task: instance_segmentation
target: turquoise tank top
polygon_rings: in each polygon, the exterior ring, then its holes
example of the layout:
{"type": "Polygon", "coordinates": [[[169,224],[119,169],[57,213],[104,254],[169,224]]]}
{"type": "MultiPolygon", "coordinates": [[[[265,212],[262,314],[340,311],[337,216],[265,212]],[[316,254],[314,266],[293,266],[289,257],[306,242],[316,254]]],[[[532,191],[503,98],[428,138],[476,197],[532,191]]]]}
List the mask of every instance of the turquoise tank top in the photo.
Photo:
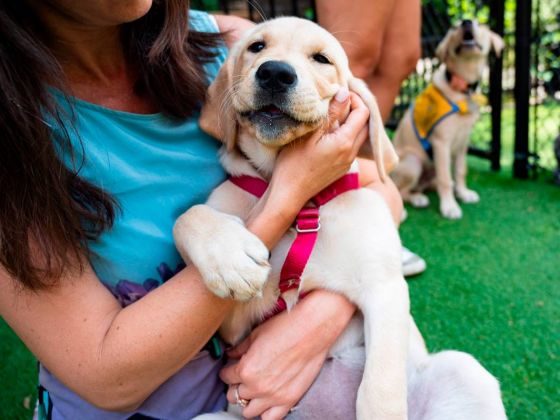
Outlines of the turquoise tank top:
{"type": "MultiPolygon", "coordinates": [[[[89,244],[94,256],[91,261],[96,274],[124,305],[130,304],[167,280],[183,267],[182,261],[173,243],[172,228],[176,219],[191,206],[205,202],[210,192],[226,178],[218,160],[217,151],[220,144],[200,130],[196,116],[187,120],[176,121],[160,113],[145,115],[113,110],[74,98],[68,104],[59,93],[59,101],[63,107],[71,106],[75,115],[74,130],[70,130],[75,156],[73,165],[78,167],[80,177],[109,192],[119,203],[120,211],[111,230],[103,233],[98,241],[89,244]],[[79,134],[79,139],[72,135],[74,131],[79,134]]],[[[217,31],[213,21],[205,13],[190,12],[191,26],[200,31],[217,31]]],[[[226,50],[221,48],[217,59],[205,66],[208,77],[213,80],[225,58],[226,50]]]]}
{"type": "MultiPolygon", "coordinates": [[[[67,100],[59,93],[54,92],[61,107],[73,111],[73,129],[69,131],[74,149],[75,158],[64,157],[68,166],[78,166],[78,175],[110,193],[118,202],[121,210],[116,218],[113,228],[103,233],[99,240],[88,244],[95,255],[90,261],[99,279],[108,287],[123,306],[133,303],[166,281],[184,266],[173,242],[172,228],[176,219],[191,206],[205,202],[211,191],[226,178],[218,158],[219,143],[200,130],[197,116],[179,121],[171,119],[162,114],[142,115],[113,110],[74,98],[67,100]]],[[[44,367],[40,366],[39,381],[49,402],[53,420],[63,419],[124,420],[136,413],[158,419],[188,419],[200,414],[224,409],[226,404],[224,384],[217,377],[224,360],[213,358],[205,349],[152,394],[137,411],[128,413],[107,412],[93,406],[70,390],[44,367]]],[[[191,28],[204,32],[218,32],[215,20],[205,13],[191,11],[188,16],[191,28]]],[[[214,61],[204,66],[210,81],[215,77],[226,56],[227,50],[223,47],[217,50],[218,55],[214,61]]],[[[60,131],[53,127],[53,136],[61,135],[60,131]]]]}

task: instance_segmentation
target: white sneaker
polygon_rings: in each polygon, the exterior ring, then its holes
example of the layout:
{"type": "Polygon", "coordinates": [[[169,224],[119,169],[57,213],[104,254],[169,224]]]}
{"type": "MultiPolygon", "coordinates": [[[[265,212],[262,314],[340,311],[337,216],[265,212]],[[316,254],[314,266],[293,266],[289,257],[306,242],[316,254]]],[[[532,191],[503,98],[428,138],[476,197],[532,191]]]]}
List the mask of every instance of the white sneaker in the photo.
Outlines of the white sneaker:
{"type": "Polygon", "coordinates": [[[412,252],[403,246],[402,249],[402,267],[403,275],[406,277],[417,275],[425,271],[427,266],[425,260],[418,255],[412,252]]]}
{"type": "Polygon", "coordinates": [[[401,214],[401,218],[400,222],[403,223],[408,217],[408,213],[406,209],[404,207],[401,214]]]}

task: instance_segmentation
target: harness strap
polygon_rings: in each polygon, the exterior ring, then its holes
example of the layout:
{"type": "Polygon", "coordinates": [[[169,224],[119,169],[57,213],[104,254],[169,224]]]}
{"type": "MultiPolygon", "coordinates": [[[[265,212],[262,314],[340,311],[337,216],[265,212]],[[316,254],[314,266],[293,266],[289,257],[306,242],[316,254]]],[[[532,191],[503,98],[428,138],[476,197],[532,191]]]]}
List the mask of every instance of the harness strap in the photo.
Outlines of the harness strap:
{"type": "Polygon", "coordinates": [[[319,208],[315,207],[304,207],[298,214],[295,221],[296,237],[290,248],[280,274],[279,287],[280,292],[284,293],[289,290],[299,288],[301,281],[301,276],[309,259],[315,244],[320,226],[319,208]]]}
{"type": "MultiPolygon", "coordinates": [[[[287,256],[280,273],[279,288],[281,295],[278,300],[276,307],[271,314],[267,314],[266,319],[286,309],[287,305],[282,296],[285,292],[294,289],[299,289],[302,275],[312,252],[320,229],[320,207],[339,195],[345,192],[359,188],[359,179],[357,173],[349,173],[337,180],[312,198],[311,203],[316,207],[304,207],[297,215],[294,225],[297,235],[288,252],[287,256]]],[[[230,177],[229,180],[235,185],[259,198],[263,196],[268,186],[267,181],[251,176],[243,175],[236,177],[230,177]]]]}
{"type": "Polygon", "coordinates": [[[260,178],[245,175],[234,177],[230,177],[228,180],[240,188],[246,191],[259,198],[263,196],[265,192],[268,187],[268,182],[260,178]]]}

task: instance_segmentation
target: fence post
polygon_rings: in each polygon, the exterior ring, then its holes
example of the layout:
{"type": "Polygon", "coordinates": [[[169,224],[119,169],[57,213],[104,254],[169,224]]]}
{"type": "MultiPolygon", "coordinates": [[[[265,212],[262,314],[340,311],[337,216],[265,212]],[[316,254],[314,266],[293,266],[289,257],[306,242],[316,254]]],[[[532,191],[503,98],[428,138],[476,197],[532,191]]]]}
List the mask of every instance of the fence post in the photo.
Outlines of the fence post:
{"type": "MultiPolygon", "coordinates": [[[[495,171],[499,171],[501,167],[500,163],[501,153],[501,125],[502,103],[502,89],[503,53],[496,57],[490,69],[490,92],[489,92],[491,108],[492,136],[490,151],[491,169],[495,171]]],[[[504,33],[504,24],[505,2],[502,0],[491,0],[490,5],[490,23],[493,30],[503,37],[504,33]]]]}
{"type": "Polygon", "coordinates": [[[529,165],[528,157],[529,153],[529,113],[530,87],[531,39],[531,29],[532,21],[531,17],[532,7],[532,0],[516,0],[516,29],[515,62],[515,142],[514,154],[513,173],[515,178],[528,179],[529,165]]]}

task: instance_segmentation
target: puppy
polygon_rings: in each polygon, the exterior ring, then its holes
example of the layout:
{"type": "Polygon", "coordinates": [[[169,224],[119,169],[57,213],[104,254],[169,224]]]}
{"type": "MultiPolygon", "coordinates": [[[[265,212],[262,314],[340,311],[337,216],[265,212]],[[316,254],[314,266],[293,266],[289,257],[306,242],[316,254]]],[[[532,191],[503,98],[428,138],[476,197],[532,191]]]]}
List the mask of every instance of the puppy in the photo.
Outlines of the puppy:
{"type": "Polygon", "coordinates": [[[437,48],[436,54],[442,64],[434,75],[432,83],[419,96],[402,118],[395,134],[394,145],[401,160],[392,176],[404,200],[416,207],[426,207],[429,203],[428,197],[422,192],[435,183],[440,201],[440,211],[444,218],[457,219],[462,218],[462,212],[453,193],[464,203],[476,203],[480,199],[476,192],[467,188],[466,181],[467,166],[466,157],[470,133],[479,115],[477,100],[481,95],[472,94],[483,74],[489,53],[492,48],[498,56],[504,47],[503,41],[499,36],[475,21],[465,20],[449,30],[437,48]],[[453,165],[455,173],[455,184],[451,173],[453,165]]]}
{"type": "MultiPolygon", "coordinates": [[[[269,264],[267,248],[242,225],[259,198],[239,186],[238,177],[246,175],[265,181],[270,179],[278,153],[287,143],[326,125],[330,101],[341,86],[346,86],[359,94],[370,109],[370,139],[381,177],[395,165],[397,158],[385,133],[375,100],[364,84],[352,76],[343,49],[334,37],[311,21],[295,18],[280,18],[257,25],[235,46],[209,91],[208,100],[202,112],[200,123],[205,130],[223,141],[222,162],[228,173],[235,177],[223,183],[211,195],[206,205],[194,206],[179,218],[174,229],[176,245],[182,256],[197,266],[208,288],[220,297],[231,297],[238,302],[221,327],[220,334],[229,343],[236,344],[269,314],[274,312],[281,297],[288,309],[296,303],[300,295],[317,288],[328,289],[346,295],[360,310],[330,351],[331,356],[343,360],[358,349],[366,356],[360,387],[350,395],[336,395],[326,404],[356,398],[356,418],[361,419],[405,419],[410,406],[416,414],[409,413],[411,418],[449,419],[453,410],[466,418],[493,419],[505,418],[497,381],[473,359],[461,353],[445,352],[430,357],[409,314],[407,286],[401,273],[399,237],[386,204],[378,194],[368,189],[352,189],[336,196],[319,208],[321,222],[313,228],[291,229],[272,251],[269,264]],[[292,242],[306,234],[317,234],[316,243],[295,288],[282,289],[282,268],[292,242]]],[[[231,418],[234,407],[229,412],[201,416],[206,419],[231,418]]]]}

